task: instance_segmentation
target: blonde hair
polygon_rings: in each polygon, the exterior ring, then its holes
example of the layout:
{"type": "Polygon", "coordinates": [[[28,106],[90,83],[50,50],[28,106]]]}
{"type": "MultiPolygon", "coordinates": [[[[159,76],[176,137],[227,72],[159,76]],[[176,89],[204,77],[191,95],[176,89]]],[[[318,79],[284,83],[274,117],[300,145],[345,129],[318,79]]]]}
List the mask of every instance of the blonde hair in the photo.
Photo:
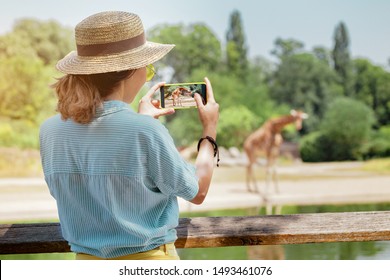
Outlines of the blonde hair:
{"type": "Polygon", "coordinates": [[[104,73],[87,75],[76,75],[68,74],[59,79],[56,83],[52,85],[56,92],[58,97],[57,110],[60,113],[63,120],[71,119],[76,122],[82,124],[86,124],[91,122],[95,116],[96,110],[100,105],[101,107],[104,98],[113,92],[114,89],[119,85],[121,81],[131,77],[136,70],[127,70],[125,71],[104,73]]]}

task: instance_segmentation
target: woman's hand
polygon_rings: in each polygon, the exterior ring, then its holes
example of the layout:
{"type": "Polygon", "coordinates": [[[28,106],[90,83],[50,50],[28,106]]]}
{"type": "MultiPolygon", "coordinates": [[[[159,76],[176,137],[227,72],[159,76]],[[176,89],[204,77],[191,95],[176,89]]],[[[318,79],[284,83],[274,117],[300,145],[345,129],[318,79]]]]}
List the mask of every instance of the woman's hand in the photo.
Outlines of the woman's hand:
{"type": "Polygon", "coordinates": [[[142,97],[139,103],[138,112],[138,113],[151,116],[157,119],[161,116],[173,114],[175,112],[173,108],[165,108],[167,109],[160,108],[160,101],[158,100],[152,100],[152,97],[157,90],[166,83],[160,82],[152,87],[146,94],[146,95],[142,97]]]}
{"type": "Polygon", "coordinates": [[[207,102],[204,106],[202,98],[199,94],[195,94],[195,99],[198,108],[199,118],[202,124],[203,128],[203,136],[201,137],[210,136],[216,139],[216,133],[217,125],[219,117],[219,104],[215,100],[211,84],[207,77],[205,78],[207,97],[207,102]]]}
{"type": "MultiPolygon", "coordinates": [[[[196,168],[196,174],[198,178],[199,190],[197,194],[191,202],[198,204],[202,203],[207,195],[211,181],[214,167],[214,147],[207,139],[201,142],[195,164],[196,168]]],[[[212,88],[209,80],[205,78],[207,93],[207,104],[204,106],[202,98],[199,94],[194,95],[198,107],[199,117],[203,127],[203,133],[202,138],[209,136],[216,139],[216,133],[219,114],[219,105],[215,101],[212,88]]]]}

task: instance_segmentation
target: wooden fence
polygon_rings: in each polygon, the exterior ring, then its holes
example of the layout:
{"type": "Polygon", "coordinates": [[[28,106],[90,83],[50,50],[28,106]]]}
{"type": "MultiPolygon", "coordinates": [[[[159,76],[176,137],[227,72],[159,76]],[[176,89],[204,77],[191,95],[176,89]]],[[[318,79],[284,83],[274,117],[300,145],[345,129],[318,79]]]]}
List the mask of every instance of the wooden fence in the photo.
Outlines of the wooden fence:
{"type": "MultiPolygon", "coordinates": [[[[177,227],[178,239],[176,243],[176,248],[203,248],[233,246],[268,245],[295,244],[331,242],[345,242],[390,240],[390,211],[379,211],[377,212],[358,212],[336,213],[308,214],[226,217],[209,217],[181,218],[177,227]]],[[[69,247],[61,234],[60,223],[37,223],[35,224],[6,224],[0,225],[0,254],[16,254],[39,253],[69,252],[69,247]]]]}

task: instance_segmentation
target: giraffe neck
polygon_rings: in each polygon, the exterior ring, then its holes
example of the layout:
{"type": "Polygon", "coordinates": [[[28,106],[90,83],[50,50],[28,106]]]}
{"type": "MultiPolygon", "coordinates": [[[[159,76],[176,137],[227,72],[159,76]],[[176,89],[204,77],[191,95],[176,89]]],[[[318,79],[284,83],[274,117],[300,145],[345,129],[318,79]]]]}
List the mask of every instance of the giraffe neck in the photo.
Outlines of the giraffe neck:
{"type": "Polygon", "coordinates": [[[281,117],[280,117],[272,120],[273,129],[275,132],[279,132],[287,125],[295,122],[296,119],[297,118],[291,115],[286,115],[281,117]]]}

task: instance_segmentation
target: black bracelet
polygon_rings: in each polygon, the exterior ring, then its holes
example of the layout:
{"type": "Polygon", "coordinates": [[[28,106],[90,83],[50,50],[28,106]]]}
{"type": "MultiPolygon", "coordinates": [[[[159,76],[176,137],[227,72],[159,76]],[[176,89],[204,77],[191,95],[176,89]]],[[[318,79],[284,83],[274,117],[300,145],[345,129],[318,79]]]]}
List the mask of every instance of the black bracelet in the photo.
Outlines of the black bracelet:
{"type": "Polygon", "coordinates": [[[214,157],[218,156],[217,157],[217,167],[219,167],[219,163],[220,159],[219,158],[219,151],[218,146],[216,142],[212,137],[208,136],[207,136],[203,138],[200,138],[200,139],[197,146],[198,153],[200,148],[201,142],[205,139],[206,139],[213,145],[214,151],[214,157]]]}

